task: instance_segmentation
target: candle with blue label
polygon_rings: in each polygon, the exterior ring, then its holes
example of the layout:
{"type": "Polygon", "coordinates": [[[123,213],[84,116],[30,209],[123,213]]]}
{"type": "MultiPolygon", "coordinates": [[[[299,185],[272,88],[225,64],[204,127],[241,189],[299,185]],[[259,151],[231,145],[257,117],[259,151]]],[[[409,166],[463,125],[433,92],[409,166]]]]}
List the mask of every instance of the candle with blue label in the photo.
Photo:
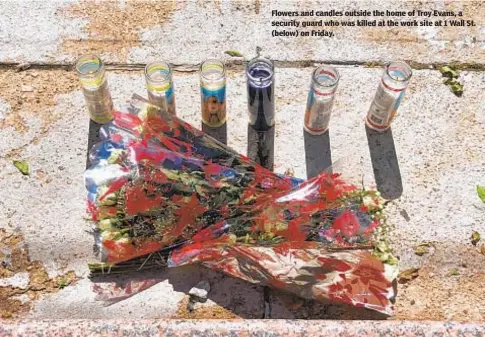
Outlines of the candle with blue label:
{"type": "Polygon", "coordinates": [[[199,73],[200,73],[201,104],[202,116],[202,130],[222,143],[227,144],[226,104],[226,77],[225,66],[222,61],[215,59],[208,59],[201,64],[199,73]]]}
{"type": "Polygon", "coordinates": [[[248,105],[249,116],[248,135],[248,157],[269,170],[273,170],[274,164],[274,135],[275,115],[274,92],[274,65],[269,59],[259,56],[248,62],[246,71],[247,79],[248,105]]]}
{"type": "Polygon", "coordinates": [[[145,76],[148,96],[150,103],[158,106],[165,112],[174,115],[176,115],[174,92],[174,87],[172,79],[172,68],[168,63],[161,61],[155,61],[146,65],[145,70],[145,76]]]}

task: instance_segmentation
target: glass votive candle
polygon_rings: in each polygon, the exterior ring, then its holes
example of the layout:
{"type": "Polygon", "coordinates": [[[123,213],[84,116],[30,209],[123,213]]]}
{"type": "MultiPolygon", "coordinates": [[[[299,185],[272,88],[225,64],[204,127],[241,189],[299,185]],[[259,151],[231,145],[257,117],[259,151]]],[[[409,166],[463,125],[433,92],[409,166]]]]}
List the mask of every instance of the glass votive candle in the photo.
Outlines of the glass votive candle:
{"type": "Polygon", "coordinates": [[[174,94],[174,87],[172,79],[172,68],[168,63],[161,61],[155,61],[146,65],[145,70],[145,76],[148,96],[150,103],[159,106],[163,111],[172,115],[176,115],[175,99],[174,94]]]}
{"type": "Polygon", "coordinates": [[[202,121],[204,124],[210,127],[215,128],[222,126],[226,121],[226,75],[224,63],[222,61],[215,59],[208,59],[200,65],[200,81],[201,99],[202,121]]]}
{"type": "Polygon", "coordinates": [[[275,78],[274,69],[274,64],[268,59],[259,56],[249,61],[246,71],[247,79],[248,102],[249,120],[249,125],[258,131],[265,131],[273,127],[275,123],[275,111],[274,82],[275,78]]]}
{"type": "Polygon", "coordinates": [[[403,98],[410,79],[412,75],[412,70],[410,66],[404,62],[396,61],[386,65],[373,101],[366,117],[366,123],[368,127],[377,131],[386,131],[395,117],[400,104],[403,98]]]}
{"type": "Polygon", "coordinates": [[[76,62],[76,68],[88,111],[91,119],[95,122],[101,124],[105,124],[113,119],[113,105],[108,86],[108,82],[106,77],[104,65],[101,59],[95,55],[82,55],[76,62]]]}
{"type": "Polygon", "coordinates": [[[315,69],[312,75],[310,89],[308,94],[307,103],[304,120],[304,127],[307,132],[314,135],[320,135],[324,133],[328,130],[330,119],[336,91],[338,86],[340,76],[336,68],[324,65],[315,69]]]}

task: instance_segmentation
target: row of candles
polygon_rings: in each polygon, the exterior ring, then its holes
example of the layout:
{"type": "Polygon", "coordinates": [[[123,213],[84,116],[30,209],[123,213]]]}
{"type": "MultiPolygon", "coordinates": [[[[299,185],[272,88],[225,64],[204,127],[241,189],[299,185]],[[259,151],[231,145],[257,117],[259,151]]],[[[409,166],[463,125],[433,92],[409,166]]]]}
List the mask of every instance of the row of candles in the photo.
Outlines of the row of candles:
{"type": "MultiPolygon", "coordinates": [[[[247,63],[246,70],[249,120],[248,131],[248,156],[262,158],[251,158],[268,168],[272,169],[275,117],[275,67],[272,61],[259,55],[247,63]],[[251,156],[252,151],[255,155],[251,156]]],[[[202,119],[202,129],[209,134],[223,143],[227,143],[226,124],[226,68],[223,61],[216,59],[208,59],[201,64],[199,69],[202,119]]],[[[389,128],[399,106],[412,74],[411,68],[404,62],[395,61],[387,64],[385,68],[372,103],[367,114],[366,121],[367,126],[378,131],[383,131],[389,128]]],[[[304,119],[304,126],[307,132],[314,135],[321,135],[328,130],[332,108],[340,78],[340,75],[336,68],[329,65],[322,65],[313,70],[304,119]]],[[[102,60],[96,55],[85,55],[78,59],[76,66],[88,110],[93,121],[102,124],[109,122],[113,117],[113,105],[102,60]]],[[[158,106],[165,112],[176,115],[176,108],[171,66],[167,62],[155,61],[146,65],[145,70],[146,85],[149,101],[158,106]]]]}

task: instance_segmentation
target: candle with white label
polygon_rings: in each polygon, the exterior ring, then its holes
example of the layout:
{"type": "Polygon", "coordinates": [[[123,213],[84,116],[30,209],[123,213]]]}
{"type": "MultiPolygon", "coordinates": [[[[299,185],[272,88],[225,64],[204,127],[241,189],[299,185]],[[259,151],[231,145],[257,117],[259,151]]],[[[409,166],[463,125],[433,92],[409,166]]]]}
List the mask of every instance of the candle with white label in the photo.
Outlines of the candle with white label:
{"type": "Polygon", "coordinates": [[[316,68],[312,75],[312,79],[308,96],[304,122],[304,127],[307,132],[314,135],[320,135],[324,133],[328,130],[334,99],[339,80],[339,72],[333,67],[324,65],[316,68]]]}
{"type": "Polygon", "coordinates": [[[386,67],[383,74],[377,91],[366,118],[366,123],[368,127],[377,131],[384,131],[388,129],[391,123],[396,116],[398,109],[403,98],[410,79],[412,75],[412,70],[409,65],[403,62],[391,62],[386,67]]]}

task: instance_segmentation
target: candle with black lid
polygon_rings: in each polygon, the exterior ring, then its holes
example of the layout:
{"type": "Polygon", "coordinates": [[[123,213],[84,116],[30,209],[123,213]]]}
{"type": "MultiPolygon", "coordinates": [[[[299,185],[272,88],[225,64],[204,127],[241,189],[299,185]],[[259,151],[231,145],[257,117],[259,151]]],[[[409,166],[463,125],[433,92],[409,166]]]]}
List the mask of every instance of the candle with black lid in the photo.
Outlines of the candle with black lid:
{"type": "Polygon", "coordinates": [[[270,60],[259,56],[248,62],[246,71],[247,79],[248,101],[249,120],[248,131],[248,157],[268,169],[273,170],[274,164],[274,134],[275,116],[274,93],[274,65],[270,60]]]}

